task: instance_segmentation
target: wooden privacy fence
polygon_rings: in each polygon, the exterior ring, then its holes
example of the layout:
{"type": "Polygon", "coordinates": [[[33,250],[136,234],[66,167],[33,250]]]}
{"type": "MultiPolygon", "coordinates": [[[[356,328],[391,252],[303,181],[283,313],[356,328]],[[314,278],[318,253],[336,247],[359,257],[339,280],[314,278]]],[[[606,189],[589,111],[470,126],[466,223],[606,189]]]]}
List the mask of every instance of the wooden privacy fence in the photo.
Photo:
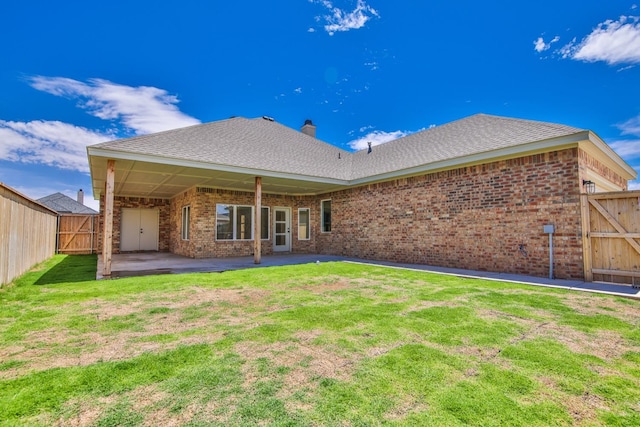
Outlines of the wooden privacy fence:
{"type": "Polygon", "coordinates": [[[55,252],[57,213],[43,205],[26,197],[0,182],[0,286],[10,282],[15,278],[27,271],[33,266],[53,256],[55,252]]]}
{"type": "Polygon", "coordinates": [[[97,237],[99,220],[98,215],[75,214],[64,214],[59,217],[58,230],[58,253],[69,254],[88,254],[97,253],[98,241],[97,237]]]}
{"type": "Polygon", "coordinates": [[[583,249],[585,280],[590,281],[601,281],[630,284],[635,287],[640,287],[640,191],[589,194],[581,196],[581,201],[583,232],[583,249]]]}

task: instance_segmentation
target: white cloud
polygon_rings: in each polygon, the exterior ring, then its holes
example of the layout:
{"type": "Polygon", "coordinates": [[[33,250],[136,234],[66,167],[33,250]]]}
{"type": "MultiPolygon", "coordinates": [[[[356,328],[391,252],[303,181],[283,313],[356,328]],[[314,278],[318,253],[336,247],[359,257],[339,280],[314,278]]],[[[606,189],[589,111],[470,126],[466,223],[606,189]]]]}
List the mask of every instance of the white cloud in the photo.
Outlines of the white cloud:
{"type": "Polygon", "coordinates": [[[337,32],[343,32],[364,27],[367,22],[373,17],[379,17],[378,11],[366,4],[364,0],[358,0],[355,8],[352,12],[348,12],[338,7],[334,7],[333,2],[326,0],[316,0],[315,3],[321,4],[332,13],[323,17],[326,22],[324,29],[329,35],[333,35],[337,32]]]}
{"type": "Polygon", "coordinates": [[[295,89],[294,88],[294,92],[297,94],[302,94],[302,89],[303,88],[299,87],[295,89]]]}
{"type": "Polygon", "coordinates": [[[560,38],[559,36],[555,36],[549,43],[545,43],[543,37],[539,37],[538,39],[533,42],[534,46],[534,49],[539,53],[540,53],[549,49],[553,43],[559,42],[560,38]]]}
{"type": "Polygon", "coordinates": [[[640,17],[632,16],[621,16],[618,21],[608,20],[600,24],[588,35],[579,42],[575,39],[563,47],[558,51],[563,57],[588,62],[603,61],[610,65],[640,63],[640,17]]]}
{"type": "Polygon", "coordinates": [[[625,159],[628,163],[634,159],[640,159],[640,140],[620,140],[615,142],[609,143],[610,147],[619,155],[625,159]]]}
{"type": "Polygon", "coordinates": [[[86,150],[86,146],[114,139],[113,135],[103,134],[80,127],[57,121],[40,121],[22,122],[6,121],[0,120],[0,158],[10,161],[17,162],[45,164],[62,169],[89,172],[86,150]]]}
{"type": "Polygon", "coordinates": [[[76,98],[80,100],[79,106],[87,110],[91,115],[106,120],[117,120],[137,134],[143,134],[156,132],[188,126],[200,123],[200,121],[183,113],[177,108],[178,98],[162,89],[146,86],[133,87],[114,83],[101,79],[91,79],[86,83],[67,78],[57,77],[35,76],[30,79],[31,87],[58,96],[70,98],[76,98]]]}
{"type": "MultiPolygon", "coordinates": [[[[640,139],[626,139],[609,143],[610,147],[629,164],[633,165],[637,165],[640,160],[640,139]]],[[[621,130],[622,135],[630,135],[634,137],[640,137],[640,116],[636,116],[616,126],[621,130]]],[[[629,190],[640,190],[640,180],[639,180],[629,182],[629,190]]],[[[637,171],[640,170],[637,166],[633,167],[637,171]]]]}
{"type": "Polygon", "coordinates": [[[364,65],[370,68],[370,70],[374,71],[379,69],[379,63],[376,61],[369,61],[364,63],[364,65]]]}
{"type": "Polygon", "coordinates": [[[623,135],[631,135],[640,136],[640,115],[628,120],[616,126],[621,130],[623,135]]]}
{"type": "Polygon", "coordinates": [[[358,139],[352,141],[347,144],[354,150],[360,150],[368,148],[368,142],[371,142],[373,146],[379,145],[408,135],[413,132],[402,131],[398,130],[390,132],[378,131],[373,131],[362,137],[358,139]]]}

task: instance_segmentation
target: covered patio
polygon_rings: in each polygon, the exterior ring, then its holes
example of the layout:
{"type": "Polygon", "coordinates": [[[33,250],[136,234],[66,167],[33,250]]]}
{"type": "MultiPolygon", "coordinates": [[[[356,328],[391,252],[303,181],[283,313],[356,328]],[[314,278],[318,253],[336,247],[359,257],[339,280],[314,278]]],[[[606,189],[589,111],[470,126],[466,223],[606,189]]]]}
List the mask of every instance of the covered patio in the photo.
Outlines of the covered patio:
{"type": "MultiPolygon", "coordinates": [[[[263,256],[261,264],[255,264],[253,257],[235,257],[195,259],[168,252],[140,252],[138,253],[128,253],[112,254],[112,269],[110,278],[115,278],[164,274],[174,274],[200,272],[220,272],[250,268],[302,264],[318,262],[343,261],[344,257],[337,256],[310,254],[293,254],[289,253],[283,254],[263,256]]],[[[102,255],[98,255],[97,280],[110,277],[102,276],[103,260],[102,255]]]]}

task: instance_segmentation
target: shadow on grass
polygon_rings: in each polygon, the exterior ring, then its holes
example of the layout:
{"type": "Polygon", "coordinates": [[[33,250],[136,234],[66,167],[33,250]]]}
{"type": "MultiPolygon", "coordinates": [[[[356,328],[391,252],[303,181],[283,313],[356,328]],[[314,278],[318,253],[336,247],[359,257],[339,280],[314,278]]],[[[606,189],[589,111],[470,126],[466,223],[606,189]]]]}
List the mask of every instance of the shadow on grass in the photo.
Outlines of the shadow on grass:
{"type": "Polygon", "coordinates": [[[47,285],[51,284],[90,281],[96,279],[97,263],[97,255],[66,255],[61,261],[54,265],[42,274],[33,284],[36,285],[47,285]]]}

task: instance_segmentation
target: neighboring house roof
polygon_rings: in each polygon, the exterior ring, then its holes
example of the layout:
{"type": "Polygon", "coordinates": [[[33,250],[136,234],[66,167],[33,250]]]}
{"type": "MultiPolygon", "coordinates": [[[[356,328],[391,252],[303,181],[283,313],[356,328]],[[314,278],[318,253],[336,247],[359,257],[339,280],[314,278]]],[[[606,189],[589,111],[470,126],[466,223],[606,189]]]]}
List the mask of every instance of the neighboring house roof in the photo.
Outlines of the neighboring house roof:
{"type": "Polygon", "coordinates": [[[57,193],[46,196],[37,200],[40,203],[59,213],[89,214],[97,214],[98,212],[57,191],[57,193]]]}
{"type": "Polygon", "coordinates": [[[253,185],[250,176],[262,176],[271,179],[266,184],[266,191],[296,194],[320,193],[346,186],[486,161],[493,159],[576,146],[584,141],[593,146],[633,180],[636,172],[592,132],[564,125],[480,114],[418,132],[373,148],[371,154],[366,151],[349,152],[268,119],[234,118],[147,135],[96,144],[88,147],[95,195],[100,193],[104,187],[105,158],[117,159],[123,171],[121,177],[116,176],[116,193],[152,197],[170,197],[193,185],[208,185],[251,191],[253,185]],[[143,173],[159,175],[149,182],[142,178],[143,173]],[[214,172],[220,172],[216,177],[222,181],[207,180],[214,172]],[[127,186],[128,181],[137,184],[127,186]]]}

